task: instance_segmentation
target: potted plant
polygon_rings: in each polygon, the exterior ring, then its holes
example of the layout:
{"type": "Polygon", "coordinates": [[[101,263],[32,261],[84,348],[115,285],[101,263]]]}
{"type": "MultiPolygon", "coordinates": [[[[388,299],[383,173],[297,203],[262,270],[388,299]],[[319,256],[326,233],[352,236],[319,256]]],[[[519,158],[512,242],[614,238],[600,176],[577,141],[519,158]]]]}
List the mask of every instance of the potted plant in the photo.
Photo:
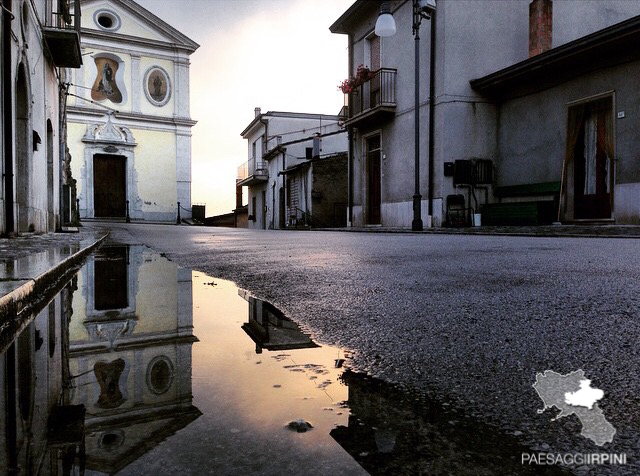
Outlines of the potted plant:
{"type": "Polygon", "coordinates": [[[348,94],[357,93],[357,88],[374,77],[375,73],[370,71],[370,69],[362,64],[357,67],[356,71],[355,76],[351,76],[343,81],[338,85],[338,89],[342,91],[344,94],[348,94]]]}
{"type": "Polygon", "coordinates": [[[338,89],[342,91],[345,94],[350,94],[356,92],[357,84],[356,86],[354,78],[348,78],[344,80],[338,85],[338,89]]]}

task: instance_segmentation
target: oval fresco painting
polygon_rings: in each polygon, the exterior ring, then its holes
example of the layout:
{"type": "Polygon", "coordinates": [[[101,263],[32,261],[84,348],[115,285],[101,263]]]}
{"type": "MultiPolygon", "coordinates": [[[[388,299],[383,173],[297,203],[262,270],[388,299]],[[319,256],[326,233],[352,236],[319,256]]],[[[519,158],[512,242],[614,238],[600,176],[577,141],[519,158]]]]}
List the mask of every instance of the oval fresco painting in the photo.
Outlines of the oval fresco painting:
{"type": "Polygon", "coordinates": [[[162,105],[166,103],[169,97],[169,91],[168,78],[166,74],[162,69],[156,67],[147,72],[146,85],[146,89],[147,95],[151,102],[157,105],[162,105]]]}
{"type": "Polygon", "coordinates": [[[91,99],[100,101],[107,99],[115,103],[122,103],[122,94],[116,82],[116,73],[119,66],[118,62],[109,58],[100,57],[94,59],[96,64],[97,74],[91,92],[91,99]]]}

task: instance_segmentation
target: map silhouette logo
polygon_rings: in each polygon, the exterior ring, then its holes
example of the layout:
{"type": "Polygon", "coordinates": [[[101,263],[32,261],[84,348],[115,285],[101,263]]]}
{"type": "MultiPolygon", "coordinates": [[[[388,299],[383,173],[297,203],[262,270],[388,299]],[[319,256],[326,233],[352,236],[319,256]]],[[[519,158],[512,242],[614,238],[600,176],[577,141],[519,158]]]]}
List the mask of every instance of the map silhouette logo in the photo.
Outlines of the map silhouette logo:
{"type": "Polygon", "coordinates": [[[547,370],[543,373],[537,373],[533,387],[543,401],[544,407],[537,412],[541,413],[555,406],[561,412],[552,421],[575,414],[582,424],[581,436],[590,439],[598,446],[602,446],[613,441],[616,430],[606,419],[603,412],[596,403],[604,397],[604,391],[591,387],[591,380],[586,378],[583,370],[577,370],[565,375],[560,374],[551,370],[547,370]]]}

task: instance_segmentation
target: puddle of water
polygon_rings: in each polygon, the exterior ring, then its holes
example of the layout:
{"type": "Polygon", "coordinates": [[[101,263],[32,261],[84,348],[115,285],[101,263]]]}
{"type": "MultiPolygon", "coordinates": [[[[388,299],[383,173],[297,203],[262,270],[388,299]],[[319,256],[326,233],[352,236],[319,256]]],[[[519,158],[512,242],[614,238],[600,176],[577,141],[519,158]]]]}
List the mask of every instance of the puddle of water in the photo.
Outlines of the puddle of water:
{"type": "Polygon", "coordinates": [[[0,281],[0,296],[7,294],[16,289],[29,280],[47,271],[53,266],[80,249],[80,244],[75,244],[71,246],[64,246],[34,253],[14,259],[0,256],[0,274],[3,278],[0,281]]]}
{"type": "Polygon", "coordinates": [[[0,361],[0,408],[0,428],[0,474],[8,474],[92,474],[226,474],[233,475],[330,474],[531,474],[519,465],[521,448],[476,422],[436,404],[341,368],[345,354],[340,349],[319,345],[271,305],[237,289],[232,283],[180,268],[145,247],[103,247],[19,335],[14,335],[0,361]]]}

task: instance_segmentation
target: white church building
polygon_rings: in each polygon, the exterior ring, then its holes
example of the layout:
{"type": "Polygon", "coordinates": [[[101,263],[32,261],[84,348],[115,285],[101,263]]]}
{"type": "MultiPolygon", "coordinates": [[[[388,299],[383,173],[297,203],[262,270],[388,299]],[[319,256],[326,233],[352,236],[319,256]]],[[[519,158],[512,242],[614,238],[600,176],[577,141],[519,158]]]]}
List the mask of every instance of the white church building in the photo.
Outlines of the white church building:
{"type": "Polygon", "coordinates": [[[189,107],[189,58],[199,45],[131,0],[82,0],[82,69],[72,70],[67,104],[68,122],[68,145],[71,155],[72,174],[77,181],[77,195],[80,218],[122,218],[151,221],[176,221],[179,205],[182,218],[190,217],[191,201],[191,128],[197,123],[191,119],[189,107]]]}

